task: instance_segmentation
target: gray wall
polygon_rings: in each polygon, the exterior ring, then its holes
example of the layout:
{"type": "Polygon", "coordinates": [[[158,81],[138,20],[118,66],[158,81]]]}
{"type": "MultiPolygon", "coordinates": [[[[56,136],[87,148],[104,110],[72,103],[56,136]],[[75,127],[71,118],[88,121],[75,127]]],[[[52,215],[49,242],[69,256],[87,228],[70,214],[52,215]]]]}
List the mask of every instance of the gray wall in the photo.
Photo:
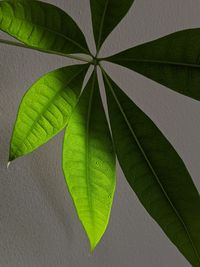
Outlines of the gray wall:
{"type": "MultiPolygon", "coordinates": [[[[11,132],[21,98],[31,84],[41,75],[55,68],[75,63],[74,61],[26,50],[0,45],[0,54],[0,169],[0,267],[56,267],[128,267],[132,266],[141,267],[185,267],[189,265],[177,250],[165,236],[155,222],[151,219],[128,186],[120,169],[118,167],[117,188],[109,226],[101,242],[94,253],[90,255],[88,242],[77,217],[64,181],[61,169],[61,150],[63,133],[33,153],[12,163],[8,171],[6,168],[11,132]]],[[[200,103],[177,94],[135,73],[113,65],[106,65],[108,72],[113,75],[114,79],[154,121],[162,130],[180,154],[188,168],[198,188],[200,189],[199,173],[200,169],[199,159],[200,149],[200,103]]],[[[200,0],[136,0],[134,6],[120,25],[110,36],[103,48],[102,55],[107,55],[181,29],[200,26],[200,0]]],[[[47,0],[65,9],[73,16],[87,36],[90,46],[94,52],[94,46],[87,0],[47,0]]],[[[2,33],[0,37],[6,37],[2,33]]]]}

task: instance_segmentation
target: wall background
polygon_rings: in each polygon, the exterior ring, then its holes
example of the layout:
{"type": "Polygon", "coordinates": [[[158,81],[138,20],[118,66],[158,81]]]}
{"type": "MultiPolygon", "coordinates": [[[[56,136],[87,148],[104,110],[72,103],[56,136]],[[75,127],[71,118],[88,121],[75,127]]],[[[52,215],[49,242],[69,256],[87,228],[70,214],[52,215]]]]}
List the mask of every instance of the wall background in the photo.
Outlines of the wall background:
{"type": "MultiPolygon", "coordinates": [[[[6,167],[11,133],[16,114],[21,98],[31,84],[41,75],[55,68],[75,63],[77,62],[52,55],[42,54],[32,51],[1,45],[0,52],[0,163],[0,267],[7,267],[69,267],[185,267],[190,266],[165,236],[155,222],[151,219],[127,184],[119,167],[118,169],[117,188],[109,226],[100,244],[92,256],[89,252],[89,247],[86,237],[78,220],[68,192],[66,188],[61,168],[61,153],[63,133],[33,153],[12,163],[8,171],[6,167]]],[[[135,73],[111,64],[106,64],[107,69],[114,79],[129,95],[155,122],[175,147],[181,156],[189,170],[199,190],[200,190],[200,166],[199,162],[200,146],[200,103],[171,91],[135,73]]],[[[104,56],[156,38],[178,30],[200,26],[200,0],[174,0],[135,0],[135,4],[121,24],[110,36],[104,46],[101,55],[104,56]]],[[[89,11],[88,0],[46,0],[65,9],[78,23],[86,35],[90,46],[94,52],[94,46],[89,11]]],[[[1,33],[0,37],[8,37],[1,33]]]]}

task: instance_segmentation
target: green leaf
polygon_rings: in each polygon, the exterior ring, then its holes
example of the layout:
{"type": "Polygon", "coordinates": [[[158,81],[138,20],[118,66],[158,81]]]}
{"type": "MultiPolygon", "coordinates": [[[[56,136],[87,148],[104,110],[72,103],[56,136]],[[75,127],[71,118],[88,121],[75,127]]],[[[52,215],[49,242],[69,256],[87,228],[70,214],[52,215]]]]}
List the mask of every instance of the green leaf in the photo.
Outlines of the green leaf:
{"type": "Polygon", "coordinates": [[[88,68],[88,65],[76,65],[58,69],[47,74],[40,78],[28,91],[25,95],[21,103],[19,110],[12,137],[10,151],[10,161],[27,154],[31,152],[46,142],[58,133],[65,127],[74,108],[77,103],[84,77],[88,68]]]}
{"type": "Polygon", "coordinates": [[[40,49],[45,51],[58,52],[66,54],[79,53],[88,53],[88,48],[83,34],[75,22],[62,10],[50,4],[34,0],[16,0],[12,1],[0,1],[0,30],[1,30],[16,38],[31,47],[40,49]]]}
{"type": "Polygon", "coordinates": [[[177,247],[184,256],[190,261],[193,266],[200,266],[200,200],[199,195],[187,170],[183,162],[171,145],[155,125],[128,97],[116,84],[107,77],[104,72],[104,80],[106,84],[106,89],[110,120],[117,155],[121,166],[130,185],[147,211],[161,227],[166,234],[177,247]]]}
{"type": "Polygon", "coordinates": [[[91,250],[94,250],[97,244],[100,240],[108,224],[115,188],[115,155],[113,150],[113,146],[106,117],[104,111],[99,91],[96,73],[95,71],[82,95],[78,104],[70,119],[64,139],[63,152],[63,169],[69,191],[72,197],[80,220],[90,240],[91,250]]]}
{"type": "Polygon", "coordinates": [[[112,62],[116,63],[131,69],[153,80],[178,92],[198,100],[200,100],[200,91],[199,87],[200,81],[200,58],[199,54],[200,42],[200,29],[190,29],[174,33],[159,39],[129,49],[107,59],[112,62]]]}
{"type": "Polygon", "coordinates": [[[134,0],[100,0],[102,1],[96,0],[90,0],[91,11],[92,15],[93,29],[95,39],[97,47],[98,52],[102,44],[106,38],[112,31],[127,13],[134,1],[134,0]]]}

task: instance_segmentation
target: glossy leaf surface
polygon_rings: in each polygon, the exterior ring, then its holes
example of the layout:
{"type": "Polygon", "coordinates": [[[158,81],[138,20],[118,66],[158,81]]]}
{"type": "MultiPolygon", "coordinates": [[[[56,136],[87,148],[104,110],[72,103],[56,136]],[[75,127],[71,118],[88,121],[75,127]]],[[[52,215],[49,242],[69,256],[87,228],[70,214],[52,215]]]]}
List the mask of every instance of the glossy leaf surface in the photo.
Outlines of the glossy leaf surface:
{"type": "Polygon", "coordinates": [[[115,155],[113,151],[113,147],[110,134],[99,91],[96,74],[95,72],[89,81],[71,118],[64,137],[63,154],[63,169],[69,191],[73,199],[79,218],[83,225],[90,241],[91,250],[93,250],[101,238],[107,226],[111,209],[115,187],[115,155]]]}
{"type": "Polygon", "coordinates": [[[17,0],[13,1],[0,1],[0,30],[5,32],[31,47],[53,52],[54,51],[66,54],[79,53],[88,53],[88,48],[84,36],[75,22],[62,10],[50,4],[34,0],[17,0]]]}
{"type": "Polygon", "coordinates": [[[96,0],[90,0],[91,12],[92,14],[93,30],[98,52],[106,37],[112,32],[112,31],[127,13],[134,1],[134,0],[100,0],[102,1],[96,0]]]}
{"type": "Polygon", "coordinates": [[[65,67],[51,72],[40,78],[27,92],[22,100],[15,125],[11,142],[10,155],[10,160],[14,160],[16,158],[28,154],[40,146],[45,143],[59,132],[65,127],[76,104],[81,90],[84,77],[88,68],[88,65],[75,65],[73,66],[65,67]]]}
{"type": "Polygon", "coordinates": [[[110,119],[116,151],[120,164],[130,185],[147,211],[161,227],[166,234],[193,266],[200,266],[200,200],[199,195],[187,170],[183,162],[174,149],[156,126],[128,97],[117,85],[106,76],[103,77],[105,81],[109,112],[110,119]]]}
{"type": "Polygon", "coordinates": [[[199,54],[200,40],[200,28],[192,29],[180,31],[150,42],[129,49],[111,57],[108,60],[131,69],[151,79],[176,91],[183,94],[198,100],[200,100],[200,90],[199,86],[200,82],[200,58],[199,54]]]}

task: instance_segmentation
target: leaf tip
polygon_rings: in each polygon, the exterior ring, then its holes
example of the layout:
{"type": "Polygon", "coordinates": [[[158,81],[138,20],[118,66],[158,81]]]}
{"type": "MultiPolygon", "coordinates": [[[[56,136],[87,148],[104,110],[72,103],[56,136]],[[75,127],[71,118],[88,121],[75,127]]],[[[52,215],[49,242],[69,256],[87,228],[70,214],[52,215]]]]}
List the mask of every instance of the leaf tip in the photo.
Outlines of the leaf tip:
{"type": "Polygon", "coordinates": [[[16,150],[14,150],[12,143],[12,141],[10,145],[9,157],[8,162],[11,162],[18,158],[20,156],[19,152],[18,154],[16,150]]]}
{"type": "Polygon", "coordinates": [[[89,238],[90,244],[90,252],[92,255],[98,243],[99,242],[94,240],[96,239],[93,239],[89,238]]]}
{"type": "Polygon", "coordinates": [[[14,156],[10,154],[9,157],[7,164],[7,169],[9,169],[11,162],[15,160],[17,158],[15,157],[14,156]]]}
{"type": "Polygon", "coordinates": [[[16,159],[16,158],[10,151],[8,162],[7,166],[8,165],[9,168],[10,163],[16,159]]]}
{"type": "Polygon", "coordinates": [[[8,169],[11,163],[11,161],[8,161],[7,164],[7,169],[8,169]]]}
{"type": "Polygon", "coordinates": [[[89,233],[86,231],[89,241],[90,245],[90,253],[92,254],[96,248],[99,243],[101,239],[102,235],[95,235],[97,234],[93,231],[92,233],[89,233]]]}

